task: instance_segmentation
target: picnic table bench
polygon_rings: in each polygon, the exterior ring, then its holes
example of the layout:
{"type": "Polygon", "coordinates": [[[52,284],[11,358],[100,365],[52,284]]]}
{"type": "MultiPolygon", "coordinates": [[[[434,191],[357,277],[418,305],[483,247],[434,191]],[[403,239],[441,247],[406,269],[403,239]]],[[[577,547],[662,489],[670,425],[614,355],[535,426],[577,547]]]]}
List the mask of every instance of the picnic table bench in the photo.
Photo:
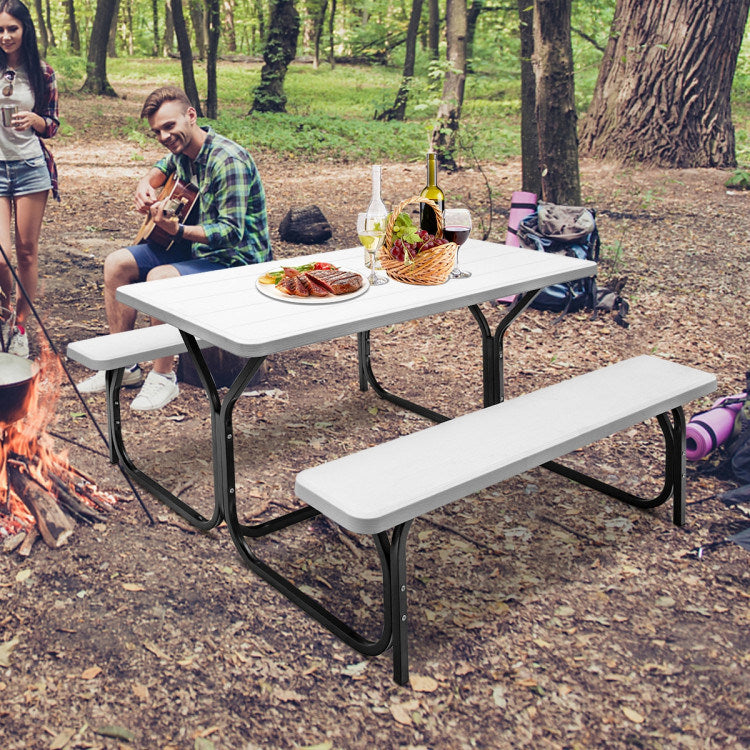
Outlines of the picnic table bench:
{"type": "Polygon", "coordinates": [[[409,526],[420,516],[540,465],[640,508],[654,508],[672,498],[674,523],[681,526],[685,521],[685,420],[682,405],[712,392],[716,386],[715,376],[653,356],[644,355],[620,362],[421,430],[298,473],[295,490],[300,499],[351,532],[373,535],[380,553],[384,585],[384,630],[392,635],[394,680],[400,684],[408,682],[406,543],[409,526]],[[656,416],[665,438],[664,486],[657,496],[647,500],[556,463],[554,459],[656,416]],[[382,536],[392,529],[391,542],[382,536]]]}

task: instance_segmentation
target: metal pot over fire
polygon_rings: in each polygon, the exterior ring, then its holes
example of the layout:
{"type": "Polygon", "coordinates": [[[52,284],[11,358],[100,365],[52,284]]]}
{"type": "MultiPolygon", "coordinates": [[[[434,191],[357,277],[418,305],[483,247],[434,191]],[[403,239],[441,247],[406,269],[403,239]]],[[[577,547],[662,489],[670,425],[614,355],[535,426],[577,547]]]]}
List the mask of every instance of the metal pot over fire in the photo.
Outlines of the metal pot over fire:
{"type": "Polygon", "coordinates": [[[0,352],[0,429],[22,418],[26,415],[32,395],[32,387],[39,371],[38,365],[33,361],[11,354],[0,352]]]}

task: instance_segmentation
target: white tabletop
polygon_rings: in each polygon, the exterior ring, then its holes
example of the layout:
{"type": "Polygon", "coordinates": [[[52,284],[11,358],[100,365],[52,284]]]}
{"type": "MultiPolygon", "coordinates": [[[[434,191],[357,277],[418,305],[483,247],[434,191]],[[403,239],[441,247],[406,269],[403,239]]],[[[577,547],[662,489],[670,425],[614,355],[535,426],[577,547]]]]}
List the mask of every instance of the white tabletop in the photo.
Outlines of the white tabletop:
{"type": "Polygon", "coordinates": [[[470,239],[460,250],[460,266],[473,274],[470,278],[452,279],[442,285],[430,286],[408,285],[391,280],[386,284],[370,288],[360,296],[327,304],[301,304],[267,297],[256,289],[256,278],[271,270],[277,270],[283,265],[297,265],[321,259],[343,268],[366,274],[361,247],[322,253],[120,287],[116,296],[121,302],[205,340],[241,357],[257,357],[503,297],[596,274],[596,263],[589,261],[470,239]]]}

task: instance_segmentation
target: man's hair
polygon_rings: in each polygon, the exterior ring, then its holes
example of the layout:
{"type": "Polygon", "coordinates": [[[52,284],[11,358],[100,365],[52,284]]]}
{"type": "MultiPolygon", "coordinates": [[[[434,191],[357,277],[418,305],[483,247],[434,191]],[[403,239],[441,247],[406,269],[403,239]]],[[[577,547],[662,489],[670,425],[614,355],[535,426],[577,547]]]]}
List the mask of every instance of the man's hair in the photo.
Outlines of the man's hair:
{"type": "Polygon", "coordinates": [[[153,91],[146,99],[141,111],[141,118],[148,119],[157,112],[164,103],[171,101],[177,101],[183,103],[185,112],[192,105],[189,99],[183,90],[175,86],[164,86],[153,91]]]}

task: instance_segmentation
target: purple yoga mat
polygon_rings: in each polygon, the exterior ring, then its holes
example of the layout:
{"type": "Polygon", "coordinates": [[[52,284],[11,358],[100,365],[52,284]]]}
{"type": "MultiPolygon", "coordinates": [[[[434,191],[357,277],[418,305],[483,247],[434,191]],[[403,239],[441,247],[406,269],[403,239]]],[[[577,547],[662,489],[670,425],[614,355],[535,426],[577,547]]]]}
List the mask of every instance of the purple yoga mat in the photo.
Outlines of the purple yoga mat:
{"type": "Polygon", "coordinates": [[[532,213],[536,210],[537,198],[536,194],[524,191],[516,191],[512,193],[511,201],[511,205],[505,244],[511,246],[518,247],[519,243],[517,235],[517,230],[521,220],[526,216],[532,213]]]}
{"type": "Polygon", "coordinates": [[[686,459],[693,461],[699,460],[709,454],[729,438],[733,430],[736,414],[742,406],[742,402],[723,405],[729,399],[745,399],[745,393],[718,399],[710,410],[694,415],[686,426],[686,459]]]}
{"type": "MultiPolygon", "coordinates": [[[[536,194],[524,191],[516,191],[512,193],[511,201],[511,205],[507,230],[505,244],[511,246],[516,247],[520,246],[517,235],[517,230],[521,220],[528,215],[536,210],[537,198],[536,194]]],[[[516,295],[511,296],[498,299],[497,302],[505,304],[513,304],[516,299],[516,295]]]]}

